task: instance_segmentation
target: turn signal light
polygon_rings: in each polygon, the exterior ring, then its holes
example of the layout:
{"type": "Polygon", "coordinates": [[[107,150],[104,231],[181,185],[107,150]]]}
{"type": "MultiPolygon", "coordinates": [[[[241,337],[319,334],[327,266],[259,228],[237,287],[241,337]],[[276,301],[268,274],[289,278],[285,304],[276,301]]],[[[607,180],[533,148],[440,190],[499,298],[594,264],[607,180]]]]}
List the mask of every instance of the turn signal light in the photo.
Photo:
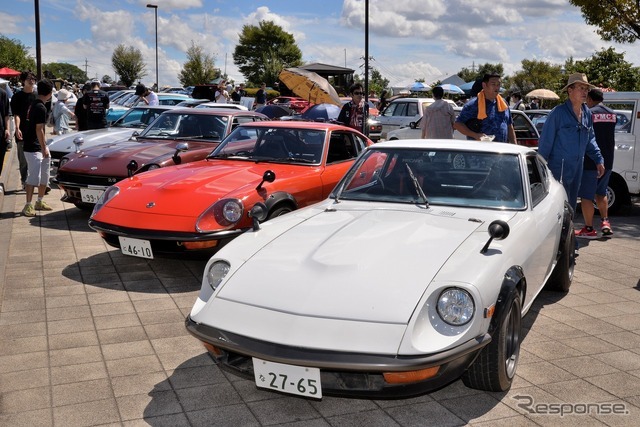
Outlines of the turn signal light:
{"type": "Polygon", "coordinates": [[[213,355],[217,357],[219,357],[223,355],[222,351],[220,350],[216,347],[206,342],[202,341],[203,344],[207,351],[213,355]]]}
{"type": "Polygon", "coordinates": [[[186,249],[190,250],[205,249],[209,248],[216,247],[218,243],[218,241],[214,240],[213,241],[209,241],[189,242],[182,242],[182,244],[186,249]]]}
{"type": "Polygon", "coordinates": [[[432,367],[415,371],[395,372],[391,372],[383,373],[384,378],[387,383],[392,384],[400,384],[417,382],[425,380],[433,377],[438,373],[440,366],[432,367]]]}

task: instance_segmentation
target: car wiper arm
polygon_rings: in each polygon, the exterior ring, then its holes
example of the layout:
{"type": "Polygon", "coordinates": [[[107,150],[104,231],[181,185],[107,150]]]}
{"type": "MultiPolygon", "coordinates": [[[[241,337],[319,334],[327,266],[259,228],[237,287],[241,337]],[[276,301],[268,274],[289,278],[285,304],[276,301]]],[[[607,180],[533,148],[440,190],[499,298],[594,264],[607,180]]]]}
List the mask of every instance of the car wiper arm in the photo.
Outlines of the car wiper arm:
{"type": "Polygon", "coordinates": [[[418,195],[423,199],[425,203],[425,207],[429,208],[429,203],[427,197],[422,188],[419,182],[408,163],[405,163],[405,165],[418,195]]]}

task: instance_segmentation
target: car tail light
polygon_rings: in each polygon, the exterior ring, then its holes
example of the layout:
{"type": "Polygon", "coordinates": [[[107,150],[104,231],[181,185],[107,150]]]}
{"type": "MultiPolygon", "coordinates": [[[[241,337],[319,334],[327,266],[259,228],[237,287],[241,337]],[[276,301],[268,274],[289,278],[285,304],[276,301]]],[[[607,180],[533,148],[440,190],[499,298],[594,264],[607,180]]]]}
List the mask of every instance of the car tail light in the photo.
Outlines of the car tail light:
{"type": "Polygon", "coordinates": [[[528,139],[524,138],[526,139],[518,139],[518,144],[521,145],[529,147],[537,147],[538,145],[538,139],[528,139]]]}

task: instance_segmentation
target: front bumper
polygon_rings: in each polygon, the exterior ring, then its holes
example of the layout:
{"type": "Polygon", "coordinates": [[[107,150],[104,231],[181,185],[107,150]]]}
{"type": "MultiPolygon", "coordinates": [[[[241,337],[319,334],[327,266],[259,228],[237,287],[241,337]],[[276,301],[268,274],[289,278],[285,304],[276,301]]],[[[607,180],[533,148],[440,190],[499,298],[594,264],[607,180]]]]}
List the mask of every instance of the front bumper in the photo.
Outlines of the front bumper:
{"type": "Polygon", "coordinates": [[[119,236],[144,240],[148,240],[154,253],[173,255],[198,252],[203,253],[208,253],[219,249],[234,238],[246,231],[246,229],[235,229],[203,233],[172,232],[156,230],[146,230],[122,227],[89,219],[88,223],[90,227],[99,233],[106,243],[114,247],[120,248],[119,236]],[[215,246],[204,249],[190,249],[184,244],[187,242],[216,242],[215,246]]]}
{"type": "Polygon", "coordinates": [[[220,353],[211,355],[221,368],[248,379],[254,380],[252,357],[279,363],[320,368],[323,395],[340,395],[367,398],[401,398],[426,393],[440,388],[458,379],[473,362],[479,353],[491,340],[490,335],[486,334],[469,341],[455,348],[435,354],[410,356],[364,354],[300,348],[262,341],[220,330],[216,328],[195,322],[188,316],[185,322],[187,330],[198,339],[215,347],[220,353]],[[390,384],[385,381],[383,372],[404,372],[424,369],[436,366],[440,367],[436,375],[424,381],[400,384],[390,384]]]}

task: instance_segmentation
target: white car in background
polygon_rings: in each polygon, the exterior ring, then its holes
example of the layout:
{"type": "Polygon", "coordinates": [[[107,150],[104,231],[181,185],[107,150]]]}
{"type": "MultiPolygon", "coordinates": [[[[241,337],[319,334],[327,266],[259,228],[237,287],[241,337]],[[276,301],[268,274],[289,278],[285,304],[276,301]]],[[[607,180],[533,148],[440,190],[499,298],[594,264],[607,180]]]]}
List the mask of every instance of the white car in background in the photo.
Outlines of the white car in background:
{"type": "MultiPolygon", "coordinates": [[[[376,117],[376,121],[382,126],[380,137],[383,141],[390,138],[386,135],[391,131],[403,127],[408,127],[411,122],[416,122],[422,117],[424,108],[436,101],[432,98],[396,98],[390,102],[384,110],[376,117]]],[[[453,101],[446,99],[445,101],[451,103],[455,108],[456,104],[453,101]]]]}
{"type": "MultiPolygon", "coordinates": [[[[538,131],[525,112],[518,110],[509,110],[511,111],[518,144],[531,147],[537,147],[538,143],[539,135],[538,131]]],[[[420,121],[422,120],[422,116],[417,122],[411,122],[408,126],[392,131],[387,134],[387,140],[416,139],[421,139],[420,121]]],[[[454,139],[466,140],[468,138],[456,130],[454,133],[454,139]]],[[[457,116],[461,112],[462,107],[453,107],[457,116]]]]}

